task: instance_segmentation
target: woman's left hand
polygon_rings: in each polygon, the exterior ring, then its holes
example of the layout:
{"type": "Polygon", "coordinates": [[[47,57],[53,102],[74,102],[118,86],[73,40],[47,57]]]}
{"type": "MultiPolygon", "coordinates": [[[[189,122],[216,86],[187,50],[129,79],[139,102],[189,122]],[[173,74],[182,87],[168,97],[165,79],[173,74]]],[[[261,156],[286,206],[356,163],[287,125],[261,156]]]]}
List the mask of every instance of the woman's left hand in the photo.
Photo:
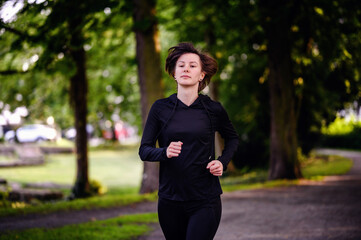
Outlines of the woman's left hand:
{"type": "Polygon", "coordinates": [[[211,174],[213,174],[215,176],[222,176],[223,172],[223,164],[218,160],[214,160],[210,162],[209,162],[207,166],[207,169],[209,169],[211,174]]]}

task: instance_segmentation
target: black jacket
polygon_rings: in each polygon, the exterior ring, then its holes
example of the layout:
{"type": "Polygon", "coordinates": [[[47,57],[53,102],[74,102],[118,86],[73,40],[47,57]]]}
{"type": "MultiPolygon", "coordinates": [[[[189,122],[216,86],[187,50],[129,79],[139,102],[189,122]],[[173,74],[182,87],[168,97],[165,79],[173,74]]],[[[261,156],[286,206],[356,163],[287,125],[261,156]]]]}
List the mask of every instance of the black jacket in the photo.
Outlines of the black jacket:
{"type": "Polygon", "coordinates": [[[176,93],[167,98],[158,100],[153,105],[149,113],[143,134],[141,144],[139,151],[140,158],[144,161],[160,161],[159,196],[169,199],[182,201],[189,200],[199,200],[217,196],[222,193],[218,177],[213,176],[206,167],[211,160],[215,159],[214,146],[214,134],[217,130],[225,140],[225,146],[222,154],[217,159],[222,162],[225,171],[227,166],[238,146],[238,136],[231,123],[226,112],[220,103],[213,101],[207,96],[200,94],[193,104],[189,106],[186,105],[178,99],[176,93]],[[167,158],[166,154],[166,150],[171,141],[179,141],[183,142],[181,153],[178,157],[171,158],[167,158]],[[157,139],[160,147],[155,147],[157,139]]]}

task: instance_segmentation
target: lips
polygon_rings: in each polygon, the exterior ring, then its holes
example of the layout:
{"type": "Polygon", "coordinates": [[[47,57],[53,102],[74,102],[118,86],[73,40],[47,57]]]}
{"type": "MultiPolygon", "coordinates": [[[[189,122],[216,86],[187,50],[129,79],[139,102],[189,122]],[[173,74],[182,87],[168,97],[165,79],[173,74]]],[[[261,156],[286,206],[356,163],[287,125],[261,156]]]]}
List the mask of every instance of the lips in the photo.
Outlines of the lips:
{"type": "Polygon", "coordinates": [[[186,75],[182,75],[181,78],[190,78],[190,76],[186,75]]]}

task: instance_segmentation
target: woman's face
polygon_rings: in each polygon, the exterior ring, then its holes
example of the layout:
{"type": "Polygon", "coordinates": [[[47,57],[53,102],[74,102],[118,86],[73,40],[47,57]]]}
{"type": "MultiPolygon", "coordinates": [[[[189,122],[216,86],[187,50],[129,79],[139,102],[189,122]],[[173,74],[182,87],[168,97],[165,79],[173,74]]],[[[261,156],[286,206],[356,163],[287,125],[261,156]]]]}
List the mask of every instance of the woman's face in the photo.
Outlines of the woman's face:
{"type": "Polygon", "coordinates": [[[202,72],[201,63],[200,59],[198,55],[193,53],[187,53],[182,55],[181,55],[176,63],[175,71],[174,76],[179,86],[186,87],[195,87],[195,85],[198,89],[199,82],[204,78],[205,74],[206,73],[202,72]]]}

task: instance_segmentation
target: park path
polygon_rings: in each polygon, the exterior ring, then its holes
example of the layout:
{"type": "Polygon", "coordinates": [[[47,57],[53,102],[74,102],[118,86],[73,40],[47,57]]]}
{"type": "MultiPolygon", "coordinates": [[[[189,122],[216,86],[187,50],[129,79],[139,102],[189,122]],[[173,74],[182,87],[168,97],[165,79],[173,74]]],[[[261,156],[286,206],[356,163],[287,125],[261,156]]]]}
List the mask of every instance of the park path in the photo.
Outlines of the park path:
{"type": "MultiPolygon", "coordinates": [[[[356,152],[329,150],[318,151],[325,154],[334,154],[346,156],[353,160],[354,164],[350,172],[342,176],[333,176],[327,177],[321,182],[303,181],[301,185],[296,186],[268,189],[248,190],[222,194],[223,212],[221,223],[218,231],[215,240],[324,240],[361,240],[361,152],[356,152]]],[[[0,232],[6,230],[18,230],[37,227],[59,227],[64,225],[110,218],[126,214],[146,212],[156,212],[156,202],[146,202],[129,206],[110,209],[71,211],[41,215],[30,215],[18,217],[10,217],[0,218],[0,232]]],[[[158,224],[153,224],[154,232],[137,240],[164,240],[158,224]]]]}
{"type": "MultiPolygon", "coordinates": [[[[222,218],[215,240],[339,240],[361,240],[361,152],[340,151],[323,149],[318,151],[319,153],[345,156],[353,160],[354,164],[349,173],[342,176],[333,176],[327,177],[321,182],[303,181],[300,185],[280,188],[239,191],[222,194],[223,211],[222,218]]],[[[147,236],[143,236],[138,240],[164,240],[159,225],[155,225],[155,230],[147,236]]]]}

